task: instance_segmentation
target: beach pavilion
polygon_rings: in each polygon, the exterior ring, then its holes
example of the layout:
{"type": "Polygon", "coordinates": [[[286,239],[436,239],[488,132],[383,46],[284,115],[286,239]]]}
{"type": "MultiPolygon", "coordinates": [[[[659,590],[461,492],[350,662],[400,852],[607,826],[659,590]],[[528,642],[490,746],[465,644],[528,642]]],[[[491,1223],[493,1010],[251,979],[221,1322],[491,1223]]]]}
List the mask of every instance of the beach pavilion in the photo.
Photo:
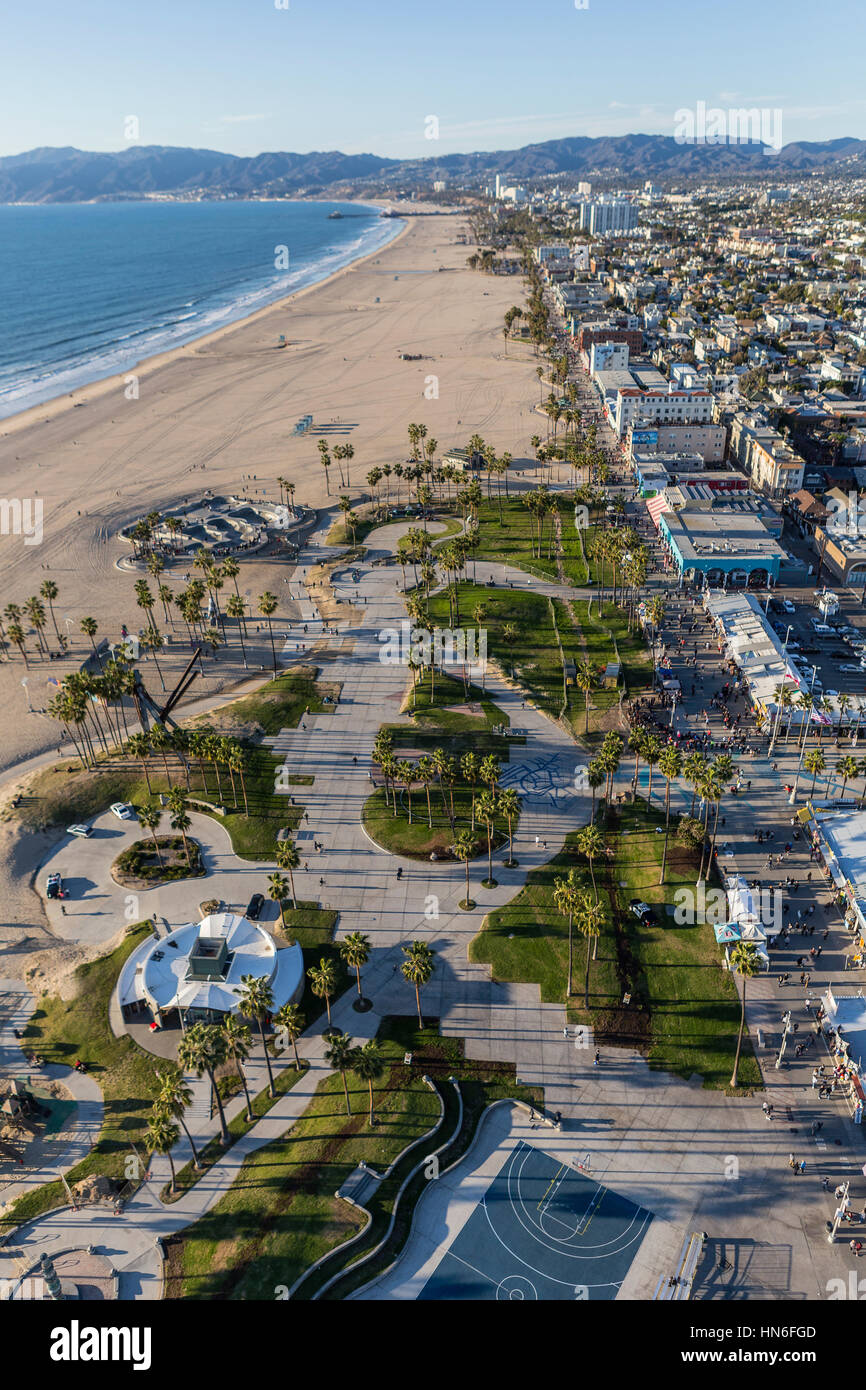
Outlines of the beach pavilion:
{"type": "Polygon", "coordinates": [[[136,960],[133,978],[121,990],[121,1004],[127,1008],[143,1002],[151,1010],[154,1020],[166,1028],[176,1024],[175,1013],[183,1028],[197,1022],[221,1022],[228,1014],[239,1014],[244,975],[267,980],[274,996],[274,1012],[287,1003],[299,1001],[304,987],[303,953],[297,944],[279,948],[266,929],[232,912],[218,912],[197,923],[187,923],[151,943],[146,952],[136,960]]]}

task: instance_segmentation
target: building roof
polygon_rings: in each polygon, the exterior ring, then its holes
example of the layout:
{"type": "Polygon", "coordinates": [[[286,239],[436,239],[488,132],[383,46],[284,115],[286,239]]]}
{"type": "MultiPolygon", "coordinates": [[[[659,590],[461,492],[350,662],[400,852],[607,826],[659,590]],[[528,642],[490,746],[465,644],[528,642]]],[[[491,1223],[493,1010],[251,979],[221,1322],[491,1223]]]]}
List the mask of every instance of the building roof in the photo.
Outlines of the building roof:
{"type": "Polygon", "coordinates": [[[275,941],[263,927],[233,913],[225,912],[210,915],[198,923],[187,923],[175,929],[165,937],[155,941],[137,969],[137,983],[151,1007],[165,1011],[175,1007],[229,1012],[237,1010],[243,975],[250,975],[267,980],[274,991],[276,1009],[289,1000],[303,976],[303,958],[299,947],[291,947],[278,951],[275,941]],[[214,960],[225,946],[225,971],[213,979],[190,974],[191,959],[200,942],[215,950],[214,960]],[[277,981],[284,997],[277,997],[277,981]]]}
{"type": "Polygon", "coordinates": [[[732,502],[725,506],[709,510],[683,510],[677,513],[665,513],[664,522],[679,553],[686,564],[690,561],[705,561],[714,556],[720,559],[740,558],[744,561],[760,560],[768,563],[785,559],[785,552],[778,542],[769,532],[760,518],[745,503],[741,508],[732,502]]]}

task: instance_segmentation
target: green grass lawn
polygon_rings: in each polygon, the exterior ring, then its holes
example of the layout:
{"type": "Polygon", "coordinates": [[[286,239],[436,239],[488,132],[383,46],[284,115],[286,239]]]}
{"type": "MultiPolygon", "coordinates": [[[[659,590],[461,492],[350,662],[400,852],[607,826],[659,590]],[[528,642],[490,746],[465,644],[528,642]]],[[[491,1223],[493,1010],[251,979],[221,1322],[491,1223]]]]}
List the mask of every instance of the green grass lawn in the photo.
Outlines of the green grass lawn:
{"type": "MultiPolygon", "coordinates": [[[[532,514],[522,500],[503,497],[501,525],[498,502],[484,500],[478,508],[479,544],[473,555],[473,559],[506,564],[536,571],[555,580],[557,576],[555,552],[550,543],[553,516],[545,517],[540,557],[538,553],[538,527],[532,514]]],[[[563,496],[562,501],[563,510],[569,505],[563,496]]]]}
{"type": "MultiPolygon", "coordinates": [[[[655,832],[664,817],[640,801],[613,810],[606,836],[614,857],[594,866],[605,917],[595,961],[590,963],[588,1012],[583,1009],[585,946],[578,933],[575,937],[574,995],[568,1010],[570,1019],[592,1023],[599,1038],[639,1047],[648,1054],[651,1066],[686,1077],[699,1073],[708,1087],[725,1088],[731,1076],[740,1011],[736,990],[708,925],[676,926],[664,909],[679,886],[694,886],[699,857],[670,840],[665,886],[658,886],[663,836],[655,832]],[[629,900],[638,897],[657,907],[658,925],[646,930],[628,910],[629,900]],[[627,1009],[620,1001],[627,991],[633,998],[627,1009]]],[[[588,890],[593,890],[587,863],[578,853],[573,833],[559,856],[530,875],[525,887],[508,905],[491,913],[470,947],[470,959],[490,963],[498,980],[538,982],[545,1001],[564,1002],[567,965],[567,919],[560,915],[553,902],[554,879],[574,867],[588,890]]],[[[742,1086],[760,1086],[760,1072],[746,1038],[739,1076],[742,1086]]]]}
{"type": "MultiPolygon", "coordinates": [[[[627,614],[608,602],[600,612],[598,603],[581,600],[562,601],[555,598],[553,602],[565,658],[576,663],[587,659],[601,676],[607,663],[619,659],[621,666],[620,685],[608,689],[599,684],[591,693],[588,740],[597,741],[610,725],[609,713],[618,707],[621,693],[624,698],[634,698],[650,688],[652,681],[652,661],[639,628],[629,634],[627,614]]],[[[567,717],[577,735],[583,739],[585,723],[585,694],[574,686],[569,686],[567,717]]]]}
{"type": "MultiPolygon", "coordinates": [[[[562,704],[563,670],[548,597],[517,590],[492,588],[468,583],[457,585],[461,622],[466,623],[478,603],[483,603],[486,611],[483,625],[487,632],[487,655],[496,660],[507,676],[514,670],[514,678],[525,687],[538,706],[556,716],[562,704]],[[503,633],[508,623],[516,629],[517,637],[512,647],[504,640],[503,633]]],[[[449,609],[447,597],[441,594],[432,596],[429,606],[430,621],[443,628],[449,627],[449,609]]]]}
{"type": "MultiPolygon", "coordinates": [[[[220,1136],[216,1136],[203,1146],[198,1147],[200,1169],[196,1171],[192,1159],[177,1170],[174,1195],[170,1194],[170,1183],[165,1185],[160,1195],[163,1201],[169,1203],[176,1201],[202,1177],[206,1171],[226,1153],[231,1145],[224,1148],[220,1141],[220,1136]]],[[[291,1091],[303,1074],[305,1066],[299,1071],[291,1064],[274,1075],[274,1098],[269,1097],[267,1086],[252,1098],[253,1124],[269,1112],[280,1099],[291,1091]]],[[[252,1125],[247,1123],[246,1110],[242,1109],[227,1125],[232,1143],[249,1131],[252,1125]]],[[[225,1088],[219,1083],[220,1094],[224,1102],[243,1092],[241,1079],[236,1074],[231,1078],[233,1085],[225,1088]]],[[[181,1130],[181,1148],[189,1151],[188,1141],[181,1130]]],[[[252,1032],[256,1035],[256,1027],[252,1024],[252,1032]]]]}
{"type": "MultiPolygon", "coordinates": [[[[79,1057],[103,1092],[105,1107],[104,1123],[94,1150],[66,1176],[70,1186],[88,1175],[103,1175],[122,1183],[125,1161],[133,1155],[133,1142],[145,1160],[145,1127],[160,1086],[156,1070],[174,1072],[173,1064],[143,1052],[129,1037],[115,1038],[108,1023],[108,1003],[123,962],[150,933],[149,923],[133,927],[120,946],[108,955],[79,967],[76,973],[78,993],[72,1001],[41,995],[34,1014],[25,1029],[24,1050],[37,1052],[46,1062],[70,1065],[79,1057]]],[[[19,1200],[2,1220],[2,1227],[15,1226],[67,1200],[60,1181],[42,1186],[19,1200]]]]}
{"type": "Polygon", "coordinates": [[[374,1090],[377,1126],[368,1126],[368,1087],[350,1074],[347,1078],[352,1114],[346,1115],[341,1077],[333,1074],[320,1084],[306,1111],[284,1138],[249,1156],[233,1186],[211,1210],[170,1244],[166,1295],[171,1298],[274,1299],[277,1288],[291,1285],[308,1265],[363,1226],[363,1217],[333,1195],[362,1159],[381,1172],[414,1140],[433,1128],[441,1114],[438,1096],[421,1081],[421,1068],[403,1066],[403,1046],[390,1038],[381,1043],[387,1071],[374,1090]]]}

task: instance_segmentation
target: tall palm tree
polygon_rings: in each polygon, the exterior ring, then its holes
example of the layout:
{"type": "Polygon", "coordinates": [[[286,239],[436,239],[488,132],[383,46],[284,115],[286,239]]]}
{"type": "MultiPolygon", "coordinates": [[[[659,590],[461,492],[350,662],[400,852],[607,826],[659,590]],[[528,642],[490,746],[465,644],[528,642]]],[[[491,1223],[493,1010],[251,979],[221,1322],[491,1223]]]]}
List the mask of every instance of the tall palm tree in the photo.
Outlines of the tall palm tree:
{"type": "Polygon", "coordinates": [[[584,1008],[588,1010],[588,988],[590,961],[593,955],[603,919],[603,909],[601,904],[593,902],[588,893],[584,892],[580,895],[580,899],[576,912],[576,917],[578,928],[586,940],[586,949],[584,983],[584,1008]]]}
{"type": "Polygon", "coordinates": [[[295,842],[291,840],[278,842],[276,848],[275,857],[278,868],[288,873],[292,904],[293,909],[298,909],[293,877],[293,871],[300,866],[301,860],[300,853],[295,842]]]}
{"type": "MultiPolygon", "coordinates": [[[[813,774],[813,780],[810,792],[810,797],[814,796],[816,782],[818,775],[822,773],[826,768],[826,764],[824,754],[821,749],[816,747],[805,754],[804,765],[807,771],[813,774]]],[[[855,760],[855,768],[858,766],[855,760]]]]}
{"type": "Polygon", "coordinates": [[[478,817],[485,826],[488,852],[488,878],[484,881],[482,886],[491,889],[497,886],[497,881],[493,878],[492,867],[492,841],[496,818],[499,808],[496,795],[491,791],[485,791],[478,797],[476,810],[478,817]]]}
{"type": "Polygon", "coordinates": [[[158,1100],[154,1105],[146,1130],[146,1142],[151,1151],[166,1155],[169,1161],[171,1175],[169,1188],[170,1194],[174,1195],[176,1188],[176,1174],[172,1151],[179,1140],[180,1130],[167,1113],[161,1109],[158,1100]]]}
{"type": "Polygon", "coordinates": [[[336,990],[337,977],[334,962],[326,957],[322,957],[318,966],[312,966],[308,968],[306,973],[310,979],[312,992],[316,997],[325,999],[328,1021],[328,1028],[331,1028],[331,1021],[330,1000],[336,990]]]}
{"type": "Polygon", "coordinates": [[[683,759],[681,754],[674,744],[668,744],[662,751],[659,757],[659,768],[666,781],[665,794],[665,831],[659,883],[664,884],[669,834],[670,812],[670,798],[671,782],[683,774],[683,759]]]}
{"type": "Polygon", "coordinates": [[[297,1048],[297,1040],[303,1032],[305,1027],[305,1019],[298,1005],[286,1002],[275,1015],[275,1022],[291,1043],[293,1047],[296,1069],[301,1071],[301,1063],[297,1048]]]}
{"type": "Polygon", "coordinates": [[[142,732],[131,735],[127,741],[127,750],[132,757],[140,761],[145,777],[148,793],[152,795],[153,790],[149,777],[147,755],[150,750],[150,741],[148,735],[142,732]]]}
{"type": "Polygon", "coordinates": [[[252,1047],[250,1029],[228,1014],[223,1025],[227,1057],[233,1060],[243,1087],[246,1103],[246,1123],[252,1123],[253,1119],[250,1096],[245,1072],[242,1064],[248,1059],[252,1047]]]}
{"type": "Polygon", "coordinates": [[[580,853],[588,860],[593,887],[594,899],[597,903],[599,899],[598,891],[594,875],[593,861],[604,853],[605,847],[604,838],[600,830],[591,824],[582,828],[577,834],[577,847],[580,853]]]}
{"type": "Polygon", "coordinates": [[[352,1040],[348,1035],[341,1033],[333,1033],[330,1038],[329,1046],[325,1052],[325,1059],[329,1066],[340,1074],[344,1091],[347,1117],[352,1114],[346,1076],[347,1071],[351,1069],[353,1060],[354,1046],[352,1040]]]}
{"type": "Polygon", "coordinates": [[[607,774],[601,760],[597,758],[590,761],[587,770],[587,779],[592,794],[591,817],[590,824],[594,824],[594,818],[596,806],[596,791],[607,782],[607,774]]]}
{"type": "Polygon", "coordinates": [[[189,815],[181,806],[171,812],[170,823],[171,828],[181,834],[188,866],[192,868],[192,863],[187,835],[192,823],[189,815]]]}
{"type": "Polygon", "coordinates": [[[338,948],[341,957],[348,966],[355,970],[358,996],[362,999],[361,978],[361,967],[367,964],[370,953],[370,938],[359,931],[351,932],[340,944],[338,948]]]}
{"type": "Polygon", "coordinates": [[[150,831],[159,864],[163,864],[156,831],[161,822],[162,812],[160,808],[150,804],[138,806],[137,811],[140,824],[146,829],[150,831]]]}
{"type": "Polygon", "coordinates": [[[218,1111],[222,1145],[227,1146],[230,1141],[222,1101],[215,1081],[215,1071],[225,1061],[226,1053],[223,1030],[219,1025],[196,1023],[189,1027],[178,1042],[178,1062],[184,1071],[194,1071],[198,1077],[207,1074],[218,1111]]]}
{"type": "Polygon", "coordinates": [[[734,1090],[738,1083],[738,1070],[745,1024],[746,980],[760,973],[760,963],[755,943],[739,941],[733,947],[730,954],[731,971],[742,976],[741,1013],[733,1071],[730,1086],[734,1090]]]}
{"type": "Polygon", "coordinates": [[[570,869],[567,877],[555,877],[553,898],[558,911],[568,919],[568,959],[566,999],[570,998],[572,994],[573,962],[573,928],[574,914],[579,905],[580,897],[579,886],[574,869],[570,869]]]}
{"type": "Polygon", "coordinates": [[[272,1016],[274,1009],[274,995],[269,981],[263,977],[248,974],[241,977],[242,989],[239,996],[239,1007],[244,1015],[257,1021],[264,1053],[268,1075],[268,1093],[271,1098],[275,1096],[270,1055],[267,1046],[264,1023],[272,1016]]]}
{"type": "Polygon", "coordinates": [[[585,734],[588,734],[588,720],[590,704],[590,694],[596,684],[596,673],[591,663],[587,659],[582,659],[576,664],[575,681],[577,688],[583,692],[585,700],[585,734]]]}
{"type": "Polygon", "coordinates": [[[268,876],[268,895],[271,900],[277,902],[279,909],[281,930],[285,930],[285,922],[283,905],[289,885],[281,873],[273,873],[268,876]]]}
{"type": "Polygon", "coordinates": [[[509,838],[508,857],[505,863],[505,867],[513,867],[516,862],[513,857],[513,830],[514,822],[518,820],[521,809],[521,799],[514,788],[505,788],[499,794],[498,802],[500,813],[505,817],[508,827],[509,838]]]}
{"type": "Polygon", "coordinates": [[[857,775],[858,765],[857,759],[851,755],[847,755],[840,759],[836,766],[836,771],[837,775],[841,775],[843,779],[840,799],[844,800],[845,793],[848,780],[857,775]]]}
{"type": "Polygon", "coordinates": [[[469,862],[475,856],[476,850],[475,836],[471,830],[463,829],[457,833],[453,847],[453,851],[457,859],[465,864],[466,880],[466,893],[465,900],[458,904],[463,910],[469,910],[476,905],[470,896],[469,871],[469,862]]]}
{"type": "Polygon", "coordinates": [[[53,607],[53,602],[58,596],[58,585],[52,580],[46,579],[40,587],[40,594],[48,603],[50,615],[59,647],[62,648],[63,644],[59,632],[53,607]]]}
{"type": "Polygon", "coordinates": [[[185,1112],[192,1103],[193,1096],[191,1088],[186,1084],[181,1074],[177,1072],[161,1073],[157,1070],[160,1086],[157,1102],[160,1108],[172,1118],[179,1122],[190,1145],[193,1157],[193,1165],[196,1171],[201,1171],[201,1165],[195,1144],[184,1119],[185,1112]]]}
{"type": "Polygon", "coordinates": [[[426,943],[419,941],[413,941],[410,946],[402,946],[406,959],[402,966],[402,972],[407,981],[414,986],[420,1029],[424,1027],[420,1001],[420,989],[428,983],[435,968],[434,953],[426,943]]]}
{"type": "Polygon", "coordinates": [[[705,776],[708,764],[704,755],[698,752],[693,752],[686,757],[683,764],[683,775],[686,781],[691,785],[693,792],[690,815],[694,817],[694,809],[698,791],[698,786],[705,776]]]}
{"type": "Polygon", "coordinates": [[[380,1079],[384,1073],[385,1067],[383,1056],[379,1045],[375,1039],[371,1038],[361,1047],[353,1050],[351,1070],[362,1080],[368,1082],[369,1092],[369,1122],[371,1127],[375,1125],[373,1091],[373,1082],[380,1079]]]}
{"type": "Polygon", "coordinates": [[[80,622],[80,628],[83,634],[90,639],[94,655],[101,669],[101,660],[95,642],[95,637],[98,630],[98,625],[95,619],[91,617],[84,617],[80,622]]]}
{"type": "Polygon", "coordinates": [[[271,619],[277,608],[278,604],[277,598],[270,591],[266,591],[259,597],[258,612],[267,619],[270,642],[272,649],[273,669],[275,676],[277,672],[277,662],[273,636],[273,632],[271,619]]]}

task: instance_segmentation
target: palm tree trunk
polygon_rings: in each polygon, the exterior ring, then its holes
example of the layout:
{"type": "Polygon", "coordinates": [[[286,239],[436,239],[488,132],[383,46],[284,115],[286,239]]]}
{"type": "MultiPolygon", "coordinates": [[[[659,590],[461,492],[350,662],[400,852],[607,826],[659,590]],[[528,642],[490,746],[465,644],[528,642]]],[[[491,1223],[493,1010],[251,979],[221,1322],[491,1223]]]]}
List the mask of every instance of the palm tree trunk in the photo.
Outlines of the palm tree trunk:
{"type": "Polygon", "coordinates": [[[270,1055],[267,1046],[263,1019],[258,1020],[268,1075],[268,1094],[271,1099],[275,1098],[274,1083],[270,1055]]]}

